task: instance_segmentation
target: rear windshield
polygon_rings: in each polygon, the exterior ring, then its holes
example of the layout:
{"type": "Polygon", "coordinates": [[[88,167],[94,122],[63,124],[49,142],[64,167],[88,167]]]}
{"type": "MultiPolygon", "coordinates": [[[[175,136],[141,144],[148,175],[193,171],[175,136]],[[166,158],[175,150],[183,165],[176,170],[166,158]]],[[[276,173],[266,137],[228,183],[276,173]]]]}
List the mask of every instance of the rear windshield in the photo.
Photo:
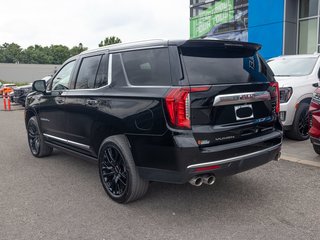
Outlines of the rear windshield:
{"type": "Polygon", "coordinates": [[[180,48],[180,49],[190,84],[194,85],[201,84],[230,84],[239,83],[262,82],[268,81],[267,74],[267,68],[265,64],[256,53],[254,50],[242,48],[217,48],[185,47],[180,48]]]}
{"type": "Polygon", "coordinates": [[[317,57],[303,58],[288,58],[282,57],[284,58],[277,58],[269,61],[268,63],[271,68],[276,76],[303,76],[311,74],[318,58],[317,57]]]}

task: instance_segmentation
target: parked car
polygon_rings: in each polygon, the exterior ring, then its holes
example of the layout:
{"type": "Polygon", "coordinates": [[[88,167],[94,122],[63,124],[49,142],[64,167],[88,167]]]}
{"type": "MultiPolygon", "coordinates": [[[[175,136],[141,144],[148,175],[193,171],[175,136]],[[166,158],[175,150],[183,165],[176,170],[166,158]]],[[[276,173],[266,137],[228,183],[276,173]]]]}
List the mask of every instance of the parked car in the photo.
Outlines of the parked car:
{"type": "Polygon", "coordinates": [[[311,55],[304,55],[282,56],[268,60],[268,63],[275,75],[275,79],[279,82],[280,92],[280,118],[284,127],[285,136],[295,140],[305,140],[309,138],[308,130],[308,110],[312,95],[319,82],[319,69],[320,67],[319,54],[315,54],[311,55]]]}
{"type": "Polygon", "coordinates": [[[4,90],[7,90],[8,94],[9,93],[14,90],[12,89],[17,86],[15,85],[17,84],[9,83],[5,83],[7,84],[3,84],[0,89],[0,96],[2,97],[4,90]]]}
{"type": "Polygon", "coordinates": [[[309,109],[309,128],[310,126],[309,133],[311,142],[313,146],[314,150],[317,154],[320,154],[320,88],[317,88],[313,94],[313,95],[309,109]]]}
{"type": "Polygon", "coordinates": [[[14,103],[14,92],[10,92],[9,94],[10,102],[13,103],[14,103]]]}
{"type": "Polygon", "coordinates": [[[212,38],[216,39],[225,40],[246,41],[248,40],[248,33],[247,29],[245,25],[242,21],[233,21],[231,22],[230,22],[219,24],[215,26],[206,34],[205,38],[208,39],[212,39],[212,38]]]}
{"type": "Polygon", "coordinates": [[[123,44],[119,44],[84,52],[66,61],[47,87],[44,81],[39,80],[32,83],[34,92],[29,94],[26,101],[25,122],[28,134],[28,141],[31,152],[35,157],[49,156],[54,148],[98,161],[100,179],[107,194],[116,202],[125,203],[142,197],[146,193],[149,181],[155,181],[180,184],[188,182],[198,187],[203,183],[210,185],[214,183],[216,177],[227,176],[253,168],[279,158],[282,139],[282,127],[278,116],[279,110],[279,101],[278,86],[269,67],[257,52],[261,46],[256,44],[225,41],[199,40],[168,41],[160,40],[123,44]]]}
{"type": "MultiPolygon", "coordinates": [[[[26,97],[31,91],[32,93],[32,83],[29,84],[14,88],[14,102],[21,104],[24,108],[25,104],[26,97]]],[[[46,82],[50,80],[52,76],[50,75],[49,75],[41,79],[46,81],[46,82]]]]}

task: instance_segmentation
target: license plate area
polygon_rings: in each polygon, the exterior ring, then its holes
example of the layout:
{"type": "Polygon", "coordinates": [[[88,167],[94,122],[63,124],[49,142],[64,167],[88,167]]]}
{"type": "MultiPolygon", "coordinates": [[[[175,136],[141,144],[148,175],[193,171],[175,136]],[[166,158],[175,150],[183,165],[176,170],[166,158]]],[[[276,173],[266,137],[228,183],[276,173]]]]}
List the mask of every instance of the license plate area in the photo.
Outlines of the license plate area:
{"type": "Polygon", "coordinates": [[[254,117],[252,104],[246,104],[244,105],[240,105],[234,106],[235,114],[237,122],[238,121],[243,120],[255,118],[254,117]]]}

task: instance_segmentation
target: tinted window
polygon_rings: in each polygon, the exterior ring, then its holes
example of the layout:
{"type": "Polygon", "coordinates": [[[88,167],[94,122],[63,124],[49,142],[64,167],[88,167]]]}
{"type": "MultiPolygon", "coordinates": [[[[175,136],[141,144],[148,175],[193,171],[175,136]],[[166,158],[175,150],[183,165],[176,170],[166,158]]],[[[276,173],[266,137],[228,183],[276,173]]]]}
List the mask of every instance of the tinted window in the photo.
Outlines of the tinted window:
{"type": "Polygon", "coordinates": [[[101,87],[105,85],[107,85],[108,81],[108,56],[106,55],[104,55],[101,61],[98,72],[95,83],[95,87],[97,88],[101,87]]]}
{"type": "Polygon", "coordinates": [[[261,62],[255,51],[241,48],[221,48],[189,47],[187,48],[182,48],[181,50],[187,73],[190,84],[230,84],[237,83],[260,82],[267,81],[265,74],[261,72],[261,62]]]}
{"type": "Polygon", "coordinates": [[[166,86],[171,85],[171,80],[168,50],[166,47],[161,49],[155,49],[134,51],[123,53],[122,54],[123,61],[128,78],[129,82],[133,85],[151,85],[166,86]]]}
{"type": "Polygon", "coordinates": [[[125,74],[124,74],[122,65],[121,61],[120,54],[113,54],[112,57],[112,81],[113,83],[122,84],[124,85],[126,83],[125,74]]]}
{"type": "Polygon", "coordinates": [[[73,61],[68,63],[64,66],[62,68],[59,72],[55,77],[52,82],[52,90],[65,90],[69,89],[69,85],[70,79],[75,62],[76,61],[73,61]]]}
{"type": "Polygon", "coordinates": [[[76,89],[85,89],[94,88],[95,81],[99,65],[101,58],[101,54],[100,56],[96,56],[83,58],[78,75],[76,83],[76,89]]]}

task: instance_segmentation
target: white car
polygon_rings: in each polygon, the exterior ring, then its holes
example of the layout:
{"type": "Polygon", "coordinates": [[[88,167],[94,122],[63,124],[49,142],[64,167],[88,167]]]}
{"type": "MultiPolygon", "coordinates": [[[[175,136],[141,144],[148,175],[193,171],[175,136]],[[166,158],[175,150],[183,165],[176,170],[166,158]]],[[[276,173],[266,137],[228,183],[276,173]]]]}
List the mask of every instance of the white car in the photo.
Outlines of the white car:
{"type": "Polygon", "coordinates": [[[319,54],[314,54],[312,55],[302,55],[282,56],[270,59],[268,63],[274,73],[276,79],[279,84],[280,92],[280,118],[284,127],[285,135],[289,138],[297,140],[305,140],[309,138],[308,131],[308,108],[314,91],[319,84],[319,73],[320,61],[319,54]]]}

